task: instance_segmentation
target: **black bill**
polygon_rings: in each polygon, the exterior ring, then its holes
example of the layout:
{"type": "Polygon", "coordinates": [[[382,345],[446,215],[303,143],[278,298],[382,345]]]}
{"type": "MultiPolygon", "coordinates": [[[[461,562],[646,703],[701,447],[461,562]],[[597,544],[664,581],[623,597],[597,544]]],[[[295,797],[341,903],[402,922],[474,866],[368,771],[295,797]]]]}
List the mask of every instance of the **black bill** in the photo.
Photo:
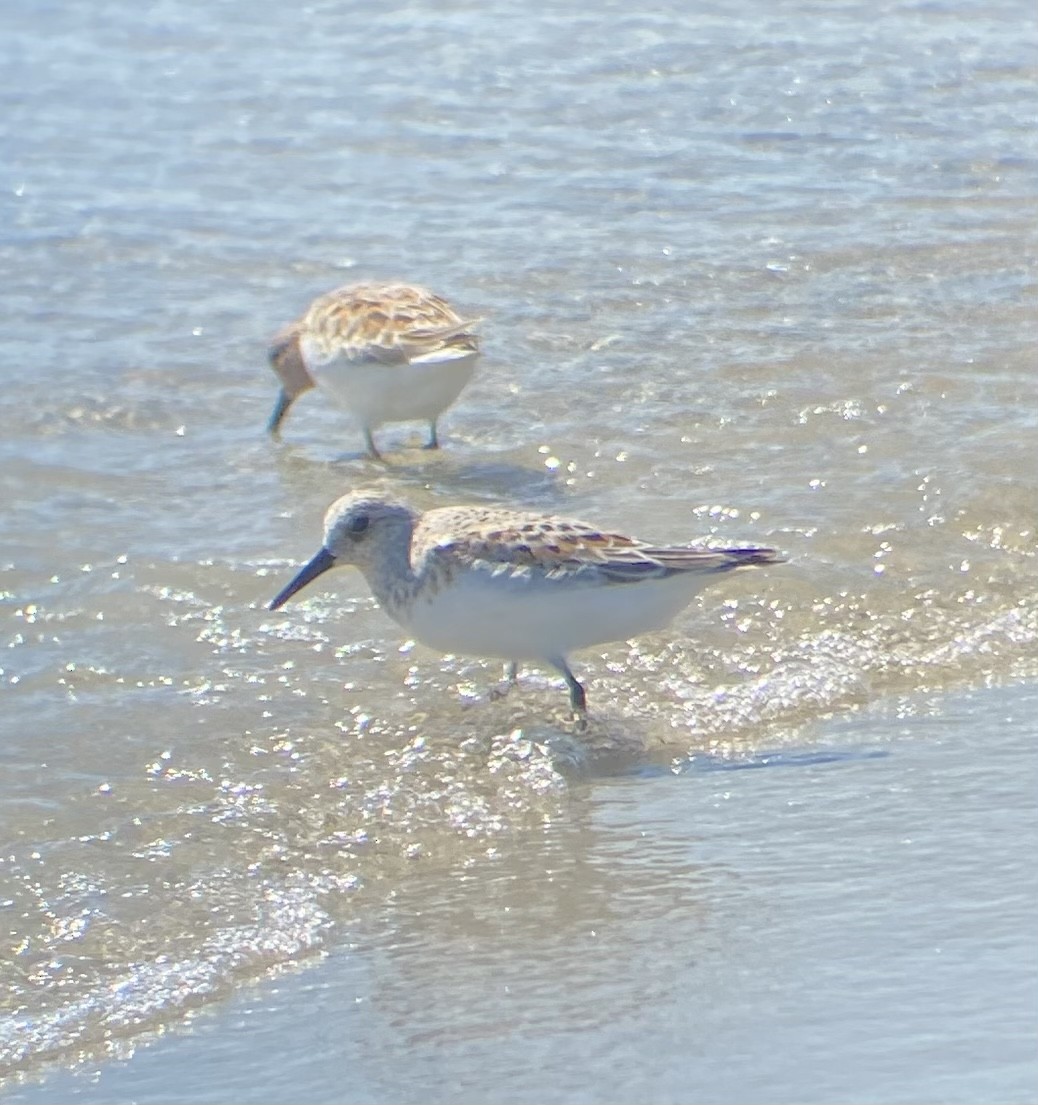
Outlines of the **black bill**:
{"type": "Polygon", "coordinates": [[[335,565],[335,558],[327,549],[322,547],[319,551],[278,594],[270,603],[268,609],[277,610],[287,602],[294,594],[335,565]]]}
{"type": "Polygon", "coordinates": [[[293,402],[293,398],[289,396],[286,390],[282,388],[279,393],[276,403],[267,424],[267,432],[276,437],[280,431],[280,425],[293,402]]]}

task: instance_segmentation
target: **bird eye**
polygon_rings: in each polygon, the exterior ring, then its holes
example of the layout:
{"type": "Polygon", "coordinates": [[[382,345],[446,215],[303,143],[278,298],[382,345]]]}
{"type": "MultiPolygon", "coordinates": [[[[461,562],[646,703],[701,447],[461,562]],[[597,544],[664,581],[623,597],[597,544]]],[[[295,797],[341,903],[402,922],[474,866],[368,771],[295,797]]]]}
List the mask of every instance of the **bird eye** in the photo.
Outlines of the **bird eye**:
{"type": "Polygon", "coordinates": [[[350,520],[348,527],[351,533],[358,534],[363,533],[368,527],[370,519],[368,515],[364,514],[360,514],[350,520]]]}

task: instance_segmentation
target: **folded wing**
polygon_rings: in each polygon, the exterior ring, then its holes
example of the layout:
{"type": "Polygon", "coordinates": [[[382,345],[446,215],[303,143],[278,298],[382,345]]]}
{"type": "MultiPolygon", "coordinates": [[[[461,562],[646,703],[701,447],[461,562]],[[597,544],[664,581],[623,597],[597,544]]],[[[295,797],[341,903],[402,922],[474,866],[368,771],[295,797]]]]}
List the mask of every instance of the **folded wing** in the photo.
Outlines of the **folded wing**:
{"type": "Polygon", "coordinates": [[[479,509],[435,510],[439,524],[415,534],[415,559],[430,557],[447,566],[542,574],[547,578],[584,576],[602,583],[627,583],[685,573],[717,573],[745,567],[782,562],[785,558],[774,549],[758,547],[718,549],[686,546],[654,546],[623,535],[605,532],[583,523],[534,515],[512,514],[504,527],[499,511],[490,520],[479,509]],[[436,530],[450,535],[437,539],[436,530]]]}

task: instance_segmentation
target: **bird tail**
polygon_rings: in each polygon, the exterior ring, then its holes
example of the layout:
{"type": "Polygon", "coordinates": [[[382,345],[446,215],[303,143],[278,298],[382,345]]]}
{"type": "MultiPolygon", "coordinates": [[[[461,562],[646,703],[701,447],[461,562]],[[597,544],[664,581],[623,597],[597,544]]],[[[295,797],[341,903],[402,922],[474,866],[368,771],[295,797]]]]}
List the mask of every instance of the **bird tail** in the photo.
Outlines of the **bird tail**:
{"type": "Polygon", "coordinates": [[[747,547],[745,548],[732,548],[722,550],[726,561],[718,566],[719,571],[739,569],[737,568],[783,563],[789,559],[784,553],[774,549],[765,547],[747,547]]]}
{"type": "Polygon", "coordinates": [[[759,547],[737,548],[714,548],[698,546],[669,546],[665,547],[638,547],[627,557],[614,556],[601,568],[613,582],[629,582],[649,578],[664,578],[683,573],[721,573],[743,568],[782,563],[787,559],[785,555],[771,548],[759,547]]]}
{"type": "Polygon", "coordinates": [[[414,331],[399,340],[396,347],[403,352],[411,364],[434,363],[473,356],[479,352],[479,340],[470,328],[480,320],[463,321],[451,326],[414,331]]]}

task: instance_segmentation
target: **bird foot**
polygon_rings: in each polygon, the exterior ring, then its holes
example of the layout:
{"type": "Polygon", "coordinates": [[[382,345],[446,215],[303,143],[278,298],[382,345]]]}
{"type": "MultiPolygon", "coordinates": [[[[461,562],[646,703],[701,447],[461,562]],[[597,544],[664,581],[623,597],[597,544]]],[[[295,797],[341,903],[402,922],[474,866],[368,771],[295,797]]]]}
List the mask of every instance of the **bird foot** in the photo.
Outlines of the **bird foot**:
{"type": "Polygon", "coordinates": [[[489,697],[491,701],[497,701],[505,698],[512,689],[518,685],[518,674],[517,663],[506,663],[502,680],[490,688],[489,697]]]}

